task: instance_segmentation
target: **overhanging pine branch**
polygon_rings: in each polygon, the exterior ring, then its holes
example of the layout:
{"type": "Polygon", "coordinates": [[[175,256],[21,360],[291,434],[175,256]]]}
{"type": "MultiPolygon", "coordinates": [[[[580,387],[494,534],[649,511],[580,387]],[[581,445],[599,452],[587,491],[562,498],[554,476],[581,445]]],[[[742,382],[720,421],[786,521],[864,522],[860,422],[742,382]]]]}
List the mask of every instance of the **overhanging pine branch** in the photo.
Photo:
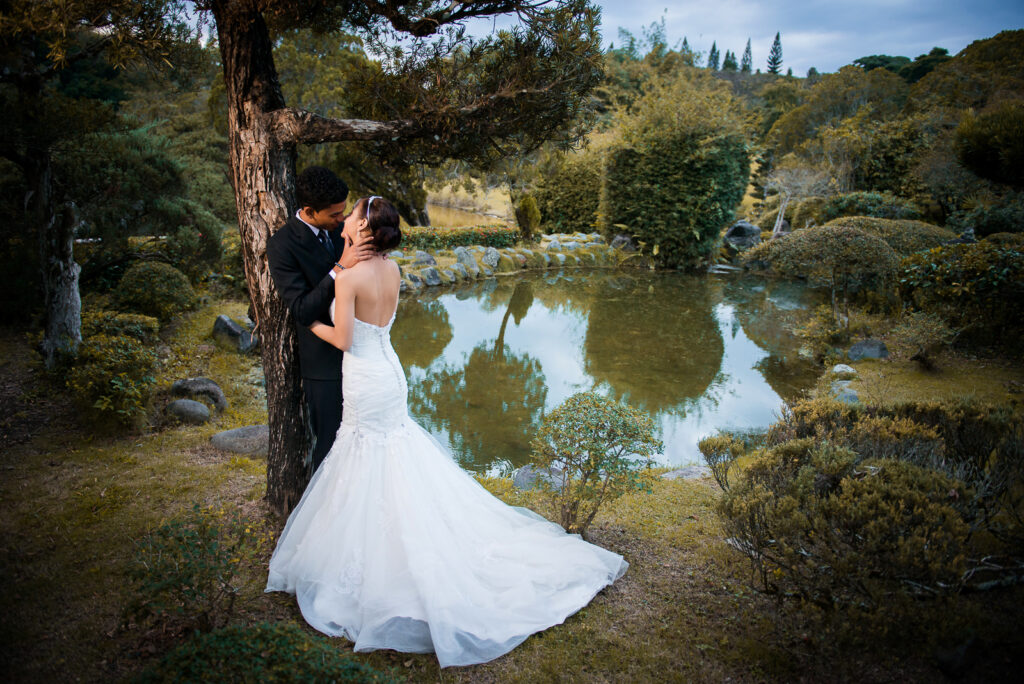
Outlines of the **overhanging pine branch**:
{"type": "Polygon", "coordinates": [[[323,117],[308,111],[296,108],[283,108],[268,114],[272,134],[279,144],[301,143],[314,144],[329,142],[386,140],[413,136],[421,132],[420,127],[412,120],[379,121],[359,119],[336,119],[323,117]]]}

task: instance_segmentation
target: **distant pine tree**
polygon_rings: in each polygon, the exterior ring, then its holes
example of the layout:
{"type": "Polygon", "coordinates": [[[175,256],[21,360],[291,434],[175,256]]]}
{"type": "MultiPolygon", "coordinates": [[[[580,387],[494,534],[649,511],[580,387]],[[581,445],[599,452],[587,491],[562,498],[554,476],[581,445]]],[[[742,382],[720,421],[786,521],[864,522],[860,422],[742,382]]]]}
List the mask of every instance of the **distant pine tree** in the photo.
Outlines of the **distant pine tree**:
{"type": "Polygon", "coordinates": [[[781,44],[780,33],[777,32],[771,48],[767,63],[767,68],[768,72],[777,75],[780,73],[782,62],[782,48],[781,44]]]}
{"type": "Polygon", "coordinates": [[[740,68],[740,72],[749,74],[752,70],[752,59],[751,42],[749,37],[741,61],[740,68]]]}
{"type": "Polygon", "coordinates": [[[738,67],[736,56],[732,52],[727,50],[724,57],[722,65],[722,70],[724,71],[737,72],[738,67]]]}
{"type": "Polygon", "coordinates": [[[793,72],[792,68],[788,68],[787,71],[787,77],[791,77],[793,76],[793,72]]]}
{"type": "Polygon", "coordinates": [[[715,41],[713,44],[708,54],[708,69],[715,71],[719,70],[720,62],[720,54],[715,41]]]}
{"type": "Polygon", "coordinates": [[[820,75],[817,69],[813,66],[808,69],[807,76],[809,79],[818,77],[820,75]]]}
{"type": "Polygon", "coordinates": [[[681,52],[691,52],[691,49],[688,43],[688,39],[684,36],[681,47],[681,52]]]}

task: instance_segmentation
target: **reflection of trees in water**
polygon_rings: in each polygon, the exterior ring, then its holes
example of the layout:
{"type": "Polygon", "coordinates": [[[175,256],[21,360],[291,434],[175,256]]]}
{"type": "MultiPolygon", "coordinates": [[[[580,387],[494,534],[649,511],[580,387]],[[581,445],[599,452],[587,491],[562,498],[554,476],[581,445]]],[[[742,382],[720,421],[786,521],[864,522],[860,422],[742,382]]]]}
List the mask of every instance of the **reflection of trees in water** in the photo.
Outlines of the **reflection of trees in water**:
{"type": "Polygon", "coordinates": [[[800,341],[792,331],[805,310],[821,300],[819,295],[802,285],[781,281],[768,280],[755,283],[748,280],[730,281],[725,287],[724,296],[735,307],[735,318],[741,325],[748,338],[769,355],[754,365],[776,394],[787,400],[795,398],[801,390],[811,384],[816,373],[813,364],[799,357],[798,352],[800,341]]]}
{"type": "Polygon", "coordinates": [[[410,409],[419,416],[431,416],[434,425],[447,431],[454,451],[468,465],[485,466],[498,460],[506,460],[515,465],[523,465],[528,459],[534,427],[539,422],[546,398],[547,387],[538,361],[528,355],[513,355],[505,351],[504,336],[510,318],[518,325],[526,315],[533,301],[532,285],[528,282],[519,282],[512,288],[497,339],[479,344],[471,351],[462,367],[446,366],[431,373],[421,382],[410,388],[410,409]]]}
{"type": "Polygon", "coordinates": [[[608,383],[615,395],[652,412],[662,412],[702,396],[720,369],[724,348],[718,324],[712,312],[713,301],[707,280],[674,275],[627,283],[619,289],[608,288],[592,301],[584,350],[586,371],[598,382],[608,383]]]}
{"type": "Polygon", "coordinates": [[[441,302],[410,299],[401,301],[391,335],[391,341],[401,362],[406,366],[415,366],[425,368],[441,355],[452,338],[453,334],[447,310],[441,302]]]}

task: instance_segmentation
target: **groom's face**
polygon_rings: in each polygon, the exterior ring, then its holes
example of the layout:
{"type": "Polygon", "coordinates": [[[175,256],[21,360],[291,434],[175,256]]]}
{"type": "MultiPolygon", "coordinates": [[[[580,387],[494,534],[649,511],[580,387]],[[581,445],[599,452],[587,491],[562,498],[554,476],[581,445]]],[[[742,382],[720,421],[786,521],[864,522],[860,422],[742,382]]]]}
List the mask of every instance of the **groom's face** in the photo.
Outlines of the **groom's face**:
{"type": "Polygon", "coordinates": [[[310,223],[318,228],[330,231],[335,231],[345,218],[346,202],[343,201],[329,206],[318,211],[314,211],[311,207],[305,207],[303,210],[304,215],[308,218],[310,223]]]}

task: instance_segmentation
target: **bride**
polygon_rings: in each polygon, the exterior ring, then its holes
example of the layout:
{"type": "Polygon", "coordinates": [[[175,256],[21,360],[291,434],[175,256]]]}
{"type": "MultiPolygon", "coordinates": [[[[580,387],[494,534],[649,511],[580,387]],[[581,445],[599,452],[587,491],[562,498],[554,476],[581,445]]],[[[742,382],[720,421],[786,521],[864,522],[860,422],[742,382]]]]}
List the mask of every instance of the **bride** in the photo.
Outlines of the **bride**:
{"type": "Polygon", "coordinates": [[[343,363],[344,416],[333,446],[286,523],[270,562],[267,590],[294,593],[305,620],[320,632],[353,640],[355,652],[385,649],[416,653],[434,652],[442,667],[482,663],[507,653],[532,634],[564,621],[625,572],[628,565],[621,556],[590,544],[528,510],[504,505],[457,465],[445,449],[408,416],[406,378],[389,339],[401,285],[398,265],[383,256],[401,241],[398,213],[385,198],[361,198],[344,221],[343,236],[348,247],[367,239],[378,255],[338,274],[332,327],[318,322],[310,328],[318,336],[345,351],[343,363]]]}

